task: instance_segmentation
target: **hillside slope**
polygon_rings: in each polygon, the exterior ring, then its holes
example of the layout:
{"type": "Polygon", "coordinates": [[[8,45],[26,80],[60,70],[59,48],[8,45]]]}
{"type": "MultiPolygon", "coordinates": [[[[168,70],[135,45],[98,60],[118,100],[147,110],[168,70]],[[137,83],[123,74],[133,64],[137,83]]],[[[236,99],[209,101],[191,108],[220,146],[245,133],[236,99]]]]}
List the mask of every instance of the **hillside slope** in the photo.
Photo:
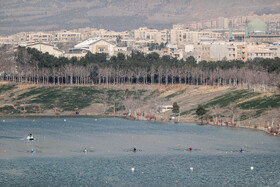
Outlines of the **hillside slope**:
{"type": "Polygon", "coordinates": [[[280,0],[234,0],[179,0],[114,0],[54,0],[50,1],[40,0],[10,0],[8,1],[0,1],[0,34],[9,34],[24,31],[40,30],[41,31],[47,30],[70,29],[82,27],[93,27],[110,29],[119,31],[137,28],[140,26],[146,26],[156,28],[167,28],[172,24],[189,20],[198,20],[215,18],[221,16],[229,17],[246,15],[250,13],[279,13],[280,9],[280,0]]]}
{"type": "Polygon", "coordinates": [[[198,119],[194,112],[199,104],[203,104],[207,111],[207,115],[211,117],[220,116],[224,120],[229,121],[233,120],[238,121],[243,121],[248,120],[260,123],[264,125],[266,121],[273,121],[278,125],[280,122],[280,93],[259,93],[237,88],[225,87],[197,86],[179,85],[123,85],[83,86],[55,86],[25,85],[19,85],[2,82],[0,85],[0,116],[23,115],[76,115],[77,111],[81,115],[116,115],[121,116],[125,113],[131,112],[144,113],[160,118],[169,118],[174,114],[170,111],[163,113],[158,112],[159,107],[165,105],[171,105],[176,101],[180,107],[181,121],[194,121],[198,119]]]}

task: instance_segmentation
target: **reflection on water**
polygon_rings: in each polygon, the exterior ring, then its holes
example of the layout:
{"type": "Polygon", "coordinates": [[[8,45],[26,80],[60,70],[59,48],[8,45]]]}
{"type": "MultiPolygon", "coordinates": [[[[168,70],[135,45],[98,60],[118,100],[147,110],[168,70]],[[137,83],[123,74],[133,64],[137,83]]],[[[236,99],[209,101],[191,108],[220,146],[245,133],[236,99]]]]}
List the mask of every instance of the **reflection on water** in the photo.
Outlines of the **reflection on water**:
{"type": "Polygon", "coordinates": [[[4,136],[0,136],[0,139],[11,139],[20,140],[24,140],[24,137],[14,137],[4,136]]]}
{"type": "Polygon", "coordinates": [[[200,126],[190,123],[175,124],[128,121],[120,119],[69,118],[67,120],[56,118],[55,119],[17,120],[6,120],[4,124],[0,122],[0,186],[103,186],[107,185],[114,186],[280,186],[279,176],[280,172],[279,162],[280,144],[279,139],[258,131],[254,132],[244,129],[219,128],[210,126],[200,126]],[[35,141],[28,141],[25,137],[31,133],[35,136],[35,141]],[[192,151],[188,150],[192,146],[192,151]],[[240,153],[240,149],[245,150],[240,153]]]}

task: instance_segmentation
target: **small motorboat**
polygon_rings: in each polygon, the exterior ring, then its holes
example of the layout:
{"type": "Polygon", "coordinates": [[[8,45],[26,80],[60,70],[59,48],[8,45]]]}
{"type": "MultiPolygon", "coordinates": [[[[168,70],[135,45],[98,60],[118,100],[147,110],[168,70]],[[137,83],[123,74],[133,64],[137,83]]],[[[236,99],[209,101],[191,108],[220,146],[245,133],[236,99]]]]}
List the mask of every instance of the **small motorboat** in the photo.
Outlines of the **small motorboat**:
{"type": "Polygon", "coordinates": [[[27,140],[34,140],[34,138],[32,134],[30,134],[27,136],[27,140]]]}

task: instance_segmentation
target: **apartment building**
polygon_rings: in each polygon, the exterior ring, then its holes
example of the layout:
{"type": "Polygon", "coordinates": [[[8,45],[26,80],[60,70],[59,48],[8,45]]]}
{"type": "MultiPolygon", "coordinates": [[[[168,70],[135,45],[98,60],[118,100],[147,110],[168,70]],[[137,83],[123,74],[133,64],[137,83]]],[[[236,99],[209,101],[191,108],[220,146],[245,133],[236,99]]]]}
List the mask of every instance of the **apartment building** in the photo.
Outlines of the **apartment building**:
{"type": "Polygon", "coordinates": [[[168,29],[163,29],[165,30],[158,31],[155,35],[154,42],[159,44],[163,43],[165,44],[170,42],[170,30],[168,29]]]}
{"type": "Polygon", "coordinates": [[[194,53],[197,55],[193,56],[196,58],[197,62],[204,61],[211,61],[210,54],[210,49],[211,43],[198,43],[194,45],[194,53]]]}
{"type": "Polygon", "coordinates": [[[58,32],[55,32],[54,37],[54,41],[67,42],[76,42],[81,41],[81,33],[74,32],[68,31],[62,31],[58,32]]]}
{"type": "Polygon", "coordinates": [[[26,41],[26,37],[27,33],[26,33],[20,32],[22,33],[18,33],[10,36],[12,38],[13,44],[17,44],[21,42],[25,42],[26,41]]]}
{"type": "Polygon", "coordinates": [[[248,53],[247,44],[244,43],[242,44],[243,43],[236,45],[237,57],[236,59],[239,60],[241,60],[245,62],[248,60],[248,53]]]}
{"type": "Polygon", "coordinates": [[[227,59],[228,54],[228,50],[227,45],[229,45],[225,42],[215,42],[210,45],[210,60],[213,61],[220,61],[226,59],[227,59]]]}
{"type": "Polygon", "coordinates": [[[257,44],[253,44],[251,45],[247,45],[247,47],[248,59],[252,60],[256,58],[266,58],[271,59],[276,57],[277,56],[277,52],[278,48],[276,48],[276,49],[272,47],[267,44],[255,45],[257,44]]]}
{"type": "Polygon", "coordinates": [[[210,31],[210,30],[195,31],[191,31],[188,29],[171,29],[170,34],[170,43],[174,44],[183,45],[191,43],[197,43],[205,41],[212,41],[219,40],[223,37],[222,33],[210,31]]]}
{"type": "Polygon", "coordinates": [[[33,33],[27,33],[26,37],[26,41],[31,42],[51,42],[53,39],[53,35],[48,33],[40,32],[37,32],[33,33]]]}
{"type": "Polygon", "coordinates": [[[210,39],[215,39],[217,40],[222,38],[222,33],[210,31],[208,30],[204,30],[197,32],[197,38],[198,36],[197,40],[210,39]]]}
{"type": "Polygon", "coordinates": [[[187,53],[191,53],[194,52],[194,44],[188,44],[184,46],[185,51],[183,52],[187,53]]]}
{"type": "Polygon", "coordinates": [[[150,40],[154,42],[157,34],[158,34],[158,30],[156,29],[152,29],[145,27],[140,27],[139,29],[133,30],[133,35],[132,35],[135,40],[150,40]]]}
{"type": "Polygon", "coordinates": [[[212,61],[231,60],[238,60],[247,61],[248,59],[248,47],[246,43],[238,42],[208,42],[210,43],[204,42],[203,42],[193,45],[186,45],[185,47],[185,51],[187,52],[191,52],[197,60],[198,62],[203,61],[212,61]]]}
{"type": "Polygon", "coordinates": [[[14,37],[12,36],[0,36],[0,45],[5,44],[14,44],[15,40],[14,42],[14,37]]]}
{"type": "Polygon", "coordinates": [[[179,49],[177,45],[175,44],[168,44],[165,46],[167,47],[162,49],[163,55],[170,55],[172,57],[179,59],[183,59],[184,53],[183,49],[179,49]]]}
{"type": "Polygon", "coordinates": [[[278,42],[276,42],[272,44],[270,44],[269,48],[270,50],[274,51],[275,57],[280,57],[280,41],[278,42]]]}
{"type": "Polygon", "coordinates": [[[131,46],[130,47],[135,50],[142,50],[143,48],[148,46],[149,44],[154,43],[154,40],[150,39],[151,40],[135,40],[131,43],[130,44],[131,46]]]}
{"type": "Polygon", "coordinates": [[[90,37],[98,37],[104,39],[108,41],[114,42],[118,42],[118,40],[123,40],[130,39],[130,37],[131,35],[129,31],[118,32],[109,30],[101,29],[97,30],[94,30],[90,32],[90,37]]]}
{"type": "Polygon", "coordinates": [[[170,43],[174,44],[183,45],[190,43],[198,43],[200,38],[199,37],[199,32],[193,31],[191,31],[188,29],[179,30],[175,29],[171,29],[170,33],[170,43]]]}
{"type": "Polygon", "coordinates": [[[183,45],[182,44],[184,43],[191,42],[190,33],[189,29],[183,29],[173,28],[172,30],[171,28],[170,35],[170,43],[175,44],[183,45]]]}

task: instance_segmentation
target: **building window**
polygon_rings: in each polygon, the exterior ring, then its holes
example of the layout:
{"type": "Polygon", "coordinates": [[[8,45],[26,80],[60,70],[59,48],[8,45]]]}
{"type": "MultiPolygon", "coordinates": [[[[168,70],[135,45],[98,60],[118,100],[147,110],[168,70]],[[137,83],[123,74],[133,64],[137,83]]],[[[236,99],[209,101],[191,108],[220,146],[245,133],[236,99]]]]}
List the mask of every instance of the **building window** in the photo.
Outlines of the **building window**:
{"type": "Polygon", "coordinates": [[[105,48],[99,48],[99,52],[105,52],[105,48]]]}

